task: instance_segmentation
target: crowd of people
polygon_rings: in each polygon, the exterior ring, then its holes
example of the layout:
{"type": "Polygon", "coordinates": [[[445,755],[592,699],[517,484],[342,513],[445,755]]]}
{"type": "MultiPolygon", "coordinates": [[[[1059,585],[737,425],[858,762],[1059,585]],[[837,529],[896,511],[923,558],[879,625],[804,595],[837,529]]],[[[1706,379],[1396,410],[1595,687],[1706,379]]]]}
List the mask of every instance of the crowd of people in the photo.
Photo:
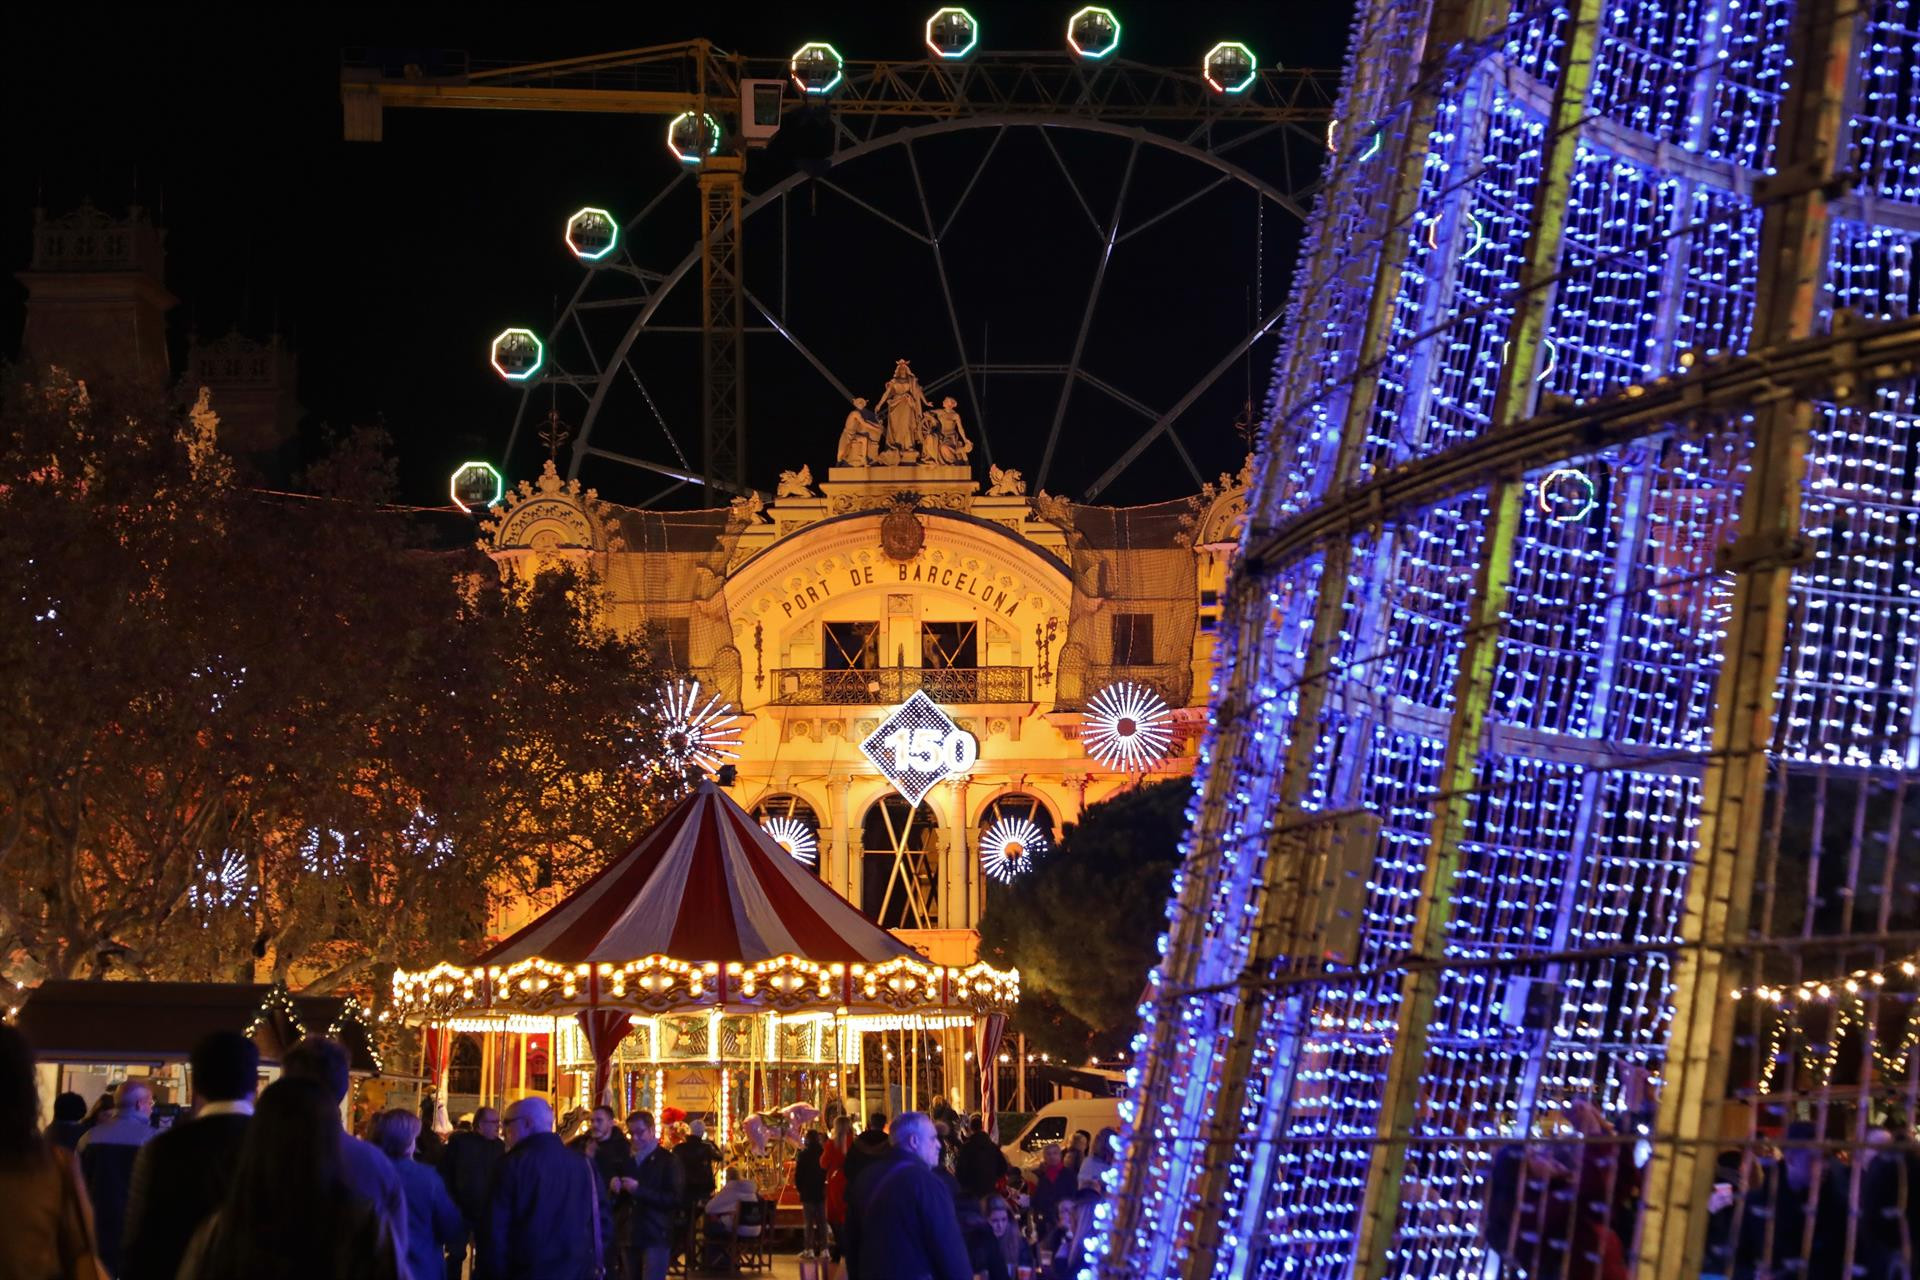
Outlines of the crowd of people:
{"type": "MultiPolygon", "coordinates": [[[[310,1036],[284,1053],[279,1078],[261,1090],[258,1048],[239,1032],[209,1034],[191,1054],[194,1111],[174,1125],[156,1128],[149,1084],[129,1078],[92,1112],[77,1095],[60,1094],[43,1129],[32,1048],[17,1030],[0,1025],[0,1200],[9,1206],[8,1230],[0,1232],[0,1276],[22,1280],[273,1280],[659,1280],[682,1249],[697,1268],[726,1264],[742,1242],[772,1229],[771,1208],[746,1166],[727,1163],[697,1118],[663,1140],[652,1113],[593,1109],[572,1141],[563,1141],[547,1098],[524,1096],[499,1112],[483,1106],[443,1141],[424,1115],[403,1108],[373,1114],[362,1139],[341,1123],[350,1081],[346,1050],[334,1040],[310,1036]]],[[[851,1280],[922,1276],[943,1280],[1052,1280],[1077,1273],[1113,1150],[1112,1130],[1049,1148],[1030,1180],[1008,1165],[994,1136],[939,1103],[932,1111],[870,1116],[863,1130],[838,1113],[804,1136],[791,1175],[802,1205],[802,1252],[851,1280]]]]}

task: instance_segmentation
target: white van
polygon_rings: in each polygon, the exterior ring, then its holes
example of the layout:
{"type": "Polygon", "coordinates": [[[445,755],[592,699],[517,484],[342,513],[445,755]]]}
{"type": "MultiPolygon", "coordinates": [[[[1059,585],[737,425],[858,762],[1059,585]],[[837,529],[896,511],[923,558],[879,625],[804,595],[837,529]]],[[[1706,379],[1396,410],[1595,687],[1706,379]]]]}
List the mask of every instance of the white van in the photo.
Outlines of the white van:
{"type": "Polygon", "coordinates": [[[1081,1098],[1051,1102],[1034,1115],[1012,1143],[1002,1146],[1003,1155],[1013,1167],[1024,1172],[1035,1168],[1041,1163],[1043,1149],[1050,1145],[1065,1145],[1076,1131],[1085,1130],[1091,1139],[1107,1126],[1117,1130],[1120,1125],[1119,1098],[1081,1098]]]}

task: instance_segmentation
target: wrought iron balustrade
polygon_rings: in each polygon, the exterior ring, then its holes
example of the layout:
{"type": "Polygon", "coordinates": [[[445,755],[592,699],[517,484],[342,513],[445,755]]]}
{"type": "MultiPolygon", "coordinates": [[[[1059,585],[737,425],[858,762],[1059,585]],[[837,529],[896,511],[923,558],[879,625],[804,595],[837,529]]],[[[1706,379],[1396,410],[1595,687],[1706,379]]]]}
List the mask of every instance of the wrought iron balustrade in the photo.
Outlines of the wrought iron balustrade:
{"type": "Polygon", "coordinates": [[[840,670],[809,668],[785,668],[772,671],[775,705],[891,705],[902,701],[921,690],[936,702],[951,704],[1014,703],[1032,700],[1031,670],[1026,667],[1004,666],[971,668],[891,668],[840,670]]]}

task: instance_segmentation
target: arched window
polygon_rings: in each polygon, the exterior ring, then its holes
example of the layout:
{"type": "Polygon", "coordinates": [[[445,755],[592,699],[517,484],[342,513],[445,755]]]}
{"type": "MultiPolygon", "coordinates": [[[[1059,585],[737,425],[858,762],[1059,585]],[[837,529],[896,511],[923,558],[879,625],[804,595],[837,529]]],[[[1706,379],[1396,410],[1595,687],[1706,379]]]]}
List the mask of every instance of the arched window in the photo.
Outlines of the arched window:
{"type": "Polygon", "coordinates": [[[862,892],[860,904],[868,916],[887,928],[935,928],[939,921],[938,887],[942,839],[934,813],[927,805],[909,806],[903,797],[889,793],[870,805],[862,821],[862,892]]]}
{"type": "Polygon", "coordinates": [[[1050,855],[1058,838],[1054,816],[1039,796],[1014,792],[995,797],[980,814],[976,853],[989,887],[989,895],[1017,887],[1020,879],[1036,862],[1050,855]]]}
{"type": "Polygon", "coordinates": [[[751,811],[752,818],[773,837],[775,841],[797,861],[818,875],[820,871],[820,822],[811,805],[794,794],[778,794],[762,798],[751,811]]]}
{"type": "Polygon", "coordinates": [[[448,1095],[464,1094],[476,1095],[480,1092],[481,1076],[481,1050],[471,1037],[460,1036],[455,1039],[450,1055],[447,1088],[448,1095]]]}

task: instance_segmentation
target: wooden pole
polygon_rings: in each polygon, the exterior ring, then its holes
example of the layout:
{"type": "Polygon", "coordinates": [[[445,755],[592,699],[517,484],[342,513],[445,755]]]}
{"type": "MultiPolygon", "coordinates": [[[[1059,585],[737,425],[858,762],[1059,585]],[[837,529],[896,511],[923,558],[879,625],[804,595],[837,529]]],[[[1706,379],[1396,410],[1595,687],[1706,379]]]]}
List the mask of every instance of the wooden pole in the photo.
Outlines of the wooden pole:
{"type": "Polygon", "coordinates": [[[1026,1038],[1023,1032],[1017,1036],[1016,1070],[1016,1110],[1024,1114],[1029,1110],[1026,1067],[1027,1055],[1026,1038]]]}

